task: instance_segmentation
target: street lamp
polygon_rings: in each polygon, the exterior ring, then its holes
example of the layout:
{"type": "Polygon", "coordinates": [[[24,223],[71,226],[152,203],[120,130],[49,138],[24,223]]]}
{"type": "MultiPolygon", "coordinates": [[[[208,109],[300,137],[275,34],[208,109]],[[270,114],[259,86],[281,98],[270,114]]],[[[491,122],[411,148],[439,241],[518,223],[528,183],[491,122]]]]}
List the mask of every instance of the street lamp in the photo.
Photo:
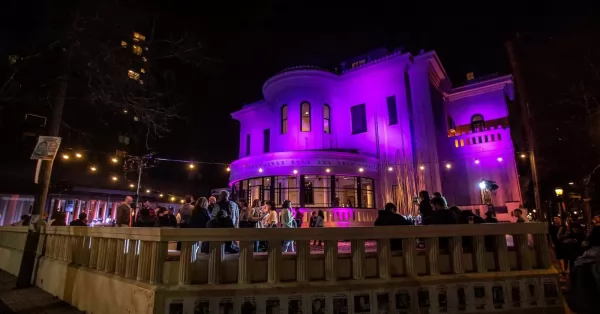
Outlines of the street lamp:
{"type": "Polygon", "coordinates": [[[562,200],[563,190],[562,188],[557,188],[556,187],[555,192],[557,196],[558,214],[562,214],[563,210],[562,200]]]}
{"type": "Polygon", "coordinates": [[[556,188],[555,191],[556,195],[560,197],[561,196],[563,195],[563,189],[561,188],[556,188]]]}

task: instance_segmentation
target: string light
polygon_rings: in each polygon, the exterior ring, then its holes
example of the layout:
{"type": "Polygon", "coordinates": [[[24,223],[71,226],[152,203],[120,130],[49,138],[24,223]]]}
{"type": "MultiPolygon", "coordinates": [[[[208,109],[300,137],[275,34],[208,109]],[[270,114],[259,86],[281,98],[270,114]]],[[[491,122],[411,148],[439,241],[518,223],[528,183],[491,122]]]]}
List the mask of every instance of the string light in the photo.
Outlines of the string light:
{"type": "Polygon", "coordinates": [[[195,167],[195,165],[194,164],[190,164],[189,167],[190,169],[194,169],[195,167]]]}
{"type": "Polygon", "coordinates": [[[63,154],[62,157],[63,159],[68,160],[70,158],[68,154],[63,154]]]}
{"type": "Polygon", "coordinates": [[[422,165],[418,168],[421,170],[424,170],[425,168],[426,167],[422,165]]]}
{"type": "Polygon", "coordinates": [[[162,198],[164,196],[161,192],[161,194],[159,194],[159,197],[162,198]]]}
{"type": "Polygon", "coordinates": [[[262,167],[261,167],[257,170],[261,173],[263,172],[263,171],[262,167]]]}
{"type": "Polygon", "coordinates": [[[499,157],[497,158],[498,162],[502,162],[503,160],[503,158],[501,157],[499,157]]]}
{"type": "Polygon", "coordinates": [[[447,169],[451,169],[452,167],[453,166],[449,163],[447,163],[446,166],[447,169]]]}
{"type": "Polygon", "coordinates": [[[170,199],[171,201],[175,201],[175,197],[172,196],[170,199]]]}
{"type": "Polygon", "coordinates": [[[184,199],[181,199],[180,202],[181,203],[183,204],[184,203],[184,199]]]}
{"type": "Polygon", "coordinates": [[[362,167],[357,170],[362,173],[363,171],[364,173],[364,167],[363,169],[362,167]]]}
{"type": "Polygon", "coordinates": [[[97,169],[95,166],[91,166],[90,169],[93,173],[94,172],[98,170],[97,169]]]}
{"type": "Polygon", "coordinates": [[[114,157],[110,160],[114,163],[117,163],[118,161],[118,159],[114,157]]]}
{"type": "Polygon", "coordinates": [[[118,179],[118,177],[116,176],[112,176],[112,181],[117,181],[118,179]]]}
{"type": "Polygon", "coordinates": [[[298,172],[295,168],[293,171],[293,174],[297,174],[298,172]]]}
{"type": "Polygon", "coordinates": [[[574,185],[574,182],[570,182],[567,184],[571,185],[574,185]]]}
{"type": "Polygon", "coordinates": [[[226,170],[228,172],[232,171],[231,170],[230,167],[227,167],[226,170]]]}
{"type": "Polygon", "coordinates": [[[151,193],[151,190],[147,189],[146,188],[146,193],[151,193]]]}
{"type": "Polygon", "coordinates": [[[130,188],[134,188],[136,186],[133,184],[129,184],[129,185],[130,188]]]}
{"type": "Polygon", "coordinates": [[[82,158],[82,154],[81,153],[77,153],[75,154],[76,158],[82,158]]]}
{"type": "Polygon", "coordinates": [[[479,164],[480,163],[479,159],[476,159],[474,160],[475,164],[479,164]]]}
{"type": "Polygon", "coordinates": [[[526,154],[523,153],[519,156],[522,158],[526,158],[526,154]]]}
{"type": "Polygon", "coordinates": [[[391,172],[393,171],[393,167],[388,167],[388,171],[391,172]]]}

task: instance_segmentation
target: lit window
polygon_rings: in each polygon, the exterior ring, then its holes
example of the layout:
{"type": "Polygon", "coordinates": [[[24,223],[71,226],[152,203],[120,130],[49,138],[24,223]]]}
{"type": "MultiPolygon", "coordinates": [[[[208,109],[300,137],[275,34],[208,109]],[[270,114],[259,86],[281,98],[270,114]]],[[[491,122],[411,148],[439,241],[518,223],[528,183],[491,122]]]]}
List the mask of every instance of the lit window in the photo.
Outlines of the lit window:
{"type": "Polygon", "coordinates": [[[352,106],[351,109],[352,132],[352,134],[357,134],[367,132],[366,110],[365,105],[366,104],[362,104],[360,105],[352,106]]]}
{"type": "Polygon", "coordinates": [[[140,78],[140,74],[132,70],[128,70],[128,74],[129,78],[133,79],[134,80],[139,80],[140,78]]]}
{"type": "Polygon", "coordinates": [[[310,114],[310,104],[306,102],[305,102],[301,104],[301,131],[304,132],[310,132],[311,127],[310,114]]]}
{"type": "Polygon", "coordinates": [[[285,134],[287,133],[288,125],[288,107],[287,105],[283,105],[281,108],[281,134],[285,134]]]}
{"type": "Polygon", "coordinates": [[[141,55],[142,53],[142,47],[141,47],[137,45],[133,45],[132,48],[133,53],[137,55],[141,55]]]}
{"type": "Polygon", "coordinates": [[[471,121],[471,128],[473,132],[482,131],[485,129],[485,121],[483,115],[479,114],[476,114],[472,116],[471,121]]]}
{"type": "Polygon", "coordinates": [[[146,37],[143,35],[139,33],[135,32],[133,34],[133,39],[135,42],[144,41],[145,41],[146,37]]]}
{"type": "Polygon", "coordinates": [[[324,106],[324,133],[329,134],[331,134],[331,129],[330,106],[326,104],[324,106]]]}
{"type": "Polygon", "coordinates": [[[122,41],[121,42],[121,46],[122,48],[126,48],[128,44],[126,43],[128,42],[122,41]]]}

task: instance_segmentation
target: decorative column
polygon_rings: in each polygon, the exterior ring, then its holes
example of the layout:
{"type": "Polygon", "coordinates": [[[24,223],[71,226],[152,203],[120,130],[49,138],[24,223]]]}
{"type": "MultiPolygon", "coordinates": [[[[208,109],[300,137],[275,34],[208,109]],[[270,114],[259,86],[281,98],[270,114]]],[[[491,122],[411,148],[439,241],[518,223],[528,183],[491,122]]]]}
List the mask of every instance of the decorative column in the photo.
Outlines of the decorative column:
{"type": "Polygon", "coordinates": [[[105,263],[106,259],[106,252],[108,240],[107,238],[99,238],[99,246],[97,258],[96,269],[99,270],[104,270],[105,263]]]}
{"type": "MultiPolygon", "coordinates": [[[[208,284],[219,284],[221,280],[221,262],[224,256],[224,246],[223,242],[217,241],[211,241],[209,245],[209,252],[208,275],[208,284]]],[[[278,245],[279,248],[282,245],[278,245]]]]}
{"type": "Polygon", "coordinates": [[[253,262],[253,241],[239,241],[240,248],[238,262],[238,284],[251,284],[251,276],[253,268],[252,266],[253,262]]]}
{"type": "Polygon", "coordinates": [[[309,266],[310,258],[310,251],[309,240],[296,240],[297,247],[296,258],[296,278],[298,282],[309,282],[310,280],[309,266]]]}
{"type": "Polygon", "coordinates": [[[281,275],[282,253],[282,247],[281,240],[269,240],[268,243],[268,283],[279,283],[281,275]]]}
{"type": "Polygon", "coordinates": [[[108,273],[114,273],[115,271],[116,257],[118,253],[116,252],[117,244],[117,239],[113,239],[111,238],[107,240],[106,248],[105,252],[106,256],[105,260],[104,271],[108,273]]]}
{"type": "Polygon", "coordinates": [[[462,241],[462,237],[458,236],[455,236],[450,239],[450,255],[452,267],[452,272],[455,274],[460,274],[464,273],[464,269],[462,261],[463,255],[462,241]]]}
{"type": "Polygon", "coordinates": [[[415,264],[416,254],[416,238],[406,238],[402,239],[403,245],[404,272],[406,276],[416,276],[415,264]]]}
{"type": "Polygon", "coordinates": [[[506,239],[506,235],[494,235],[495,246],[495,250],[494,255],[496,263],[498,268],[500,272],[510,271],[510,264],[508,258],[508,252],[506,239]]]}
{"type": "Polygon", "coordinates": [[[148,281],[149,279],[150,270],[152,257],[152,248],[153,242],[149,241],[140,241],[141,248],[140,252],[137,273],[137,281],[148,281]]]}
{"type": "Polygon", "coordinates": [[[151,242],[152,248],[150,257],[151,261],[150,268],[149,280],[150,284],[159,284],[163,282],[163,277],[164,263],[165,263],[168,250],[168,242],[151,242]]]}
{"type": "Polygon", "coordinates": [[[379,239],[377,242],[377,256],[379,272],[379,278],[388,280],[392,277],[391,270],[391,256],[390,239],[379,239]]]}
{"type": "Polygon", "coordinates": [[[325,257],[325,279],[328,281],[337,281],[338,255],[338,244],[337,240],[325,240],[325,249],[324,253],[325,257]]]}
{"type": "Polygon", "coordinates": [[[472,236],[473,243],[472,254],[473,258],[473,262],[476,272],[480,273],[484,273],[488,271],[485,256],[485,243],[484,236],[472,236]]]}
{"type": "Polygon", "coordinates": [[[187,285],[191,284],[190,276],[191,268],[192,252],[193,242],[186,241],[181,243],[181,248],[178,277],[178,285],[187,285]]]}
{"type": "Polygon", "coordinates": [[[85,267],[88,267],[90,262],[91,248],[92,241],[92,237],[88,236],[84,236],[86,237],[83,237],[83,241],[81,251],[81,265],[85,267]]]}
{"type": "Polygon", "coordinates": [[[438,259],[439,255],[439,241],[437,237],[427,238],[426,237],[425,241],[427,261],[427,267],[430,275],[434,276],[439,274],[439,263],[438,259]]]}
{"type": "Polygon", "coordinates": [[[354,280],[361,280],[365,278],[365,251],[364,240],[361,239],[357,240],[352,240],[351,243],[352,265],[352,272],[354,280]]]}
{"type": "Polygon", "coordinates": [[[125,247],[126,243],[127,240],[121,239],[117,239],[116,246],[115,251],[116,249],[115,268],[115,275],[125,275],[126,263],[125,247]]]}
{"type": "Polygon", "coordinates": [[[92,237],[94,238],[90,238],[91,242],[91,248],[89,258],[89,268],[96,268],[98,255],[99,243],[100,238],[92,237]]]}

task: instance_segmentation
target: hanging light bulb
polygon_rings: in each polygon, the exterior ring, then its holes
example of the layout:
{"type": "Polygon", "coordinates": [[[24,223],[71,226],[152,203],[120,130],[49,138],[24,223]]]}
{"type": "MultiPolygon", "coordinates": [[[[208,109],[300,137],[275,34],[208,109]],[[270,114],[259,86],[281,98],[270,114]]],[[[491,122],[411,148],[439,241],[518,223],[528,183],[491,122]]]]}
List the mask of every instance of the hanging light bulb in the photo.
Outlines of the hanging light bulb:
{"type": "Polygon", "coordinates": [[[194,169],[195,167],[195,165],[193,164],[189,164],[189,169],[194,169]]]}
{"type": "Polygon", "coordinates": [[[151,191],[152,190],[146,189],[146,193],[150,193],[151,191]]]}
{"type": "Polygon", "coordinates": [[[112,157],[111,160],[113,163],[117,163],[118,161],[119,160],[115,157],[112,157]]]}
{"type": "Polygon", "coordinates": [[[362,173],[363,171],[364,173],[364,167],[363,169],[362,167],[357,170],[362,173]]]}
{"type": "Polygon", "coordinates": [[[98,170],[97,169],[95,166],[91,166],[90,169],[93,173],[94,172],[98,170]]]}
{"type": "Polygon", "coordinates": [[[63,154],[62,157],[63,159],[67,160],[71,157],[67,154],[63,154]]]}
{"type": "Polygon", "coordinates": [[[183,204],[184,203],[184,199],[181,199],[180,202],[181,203],[183,204]]]}
{"type": "Polygon", "coordinates": [[[227,167],[226,170],[228,172],[232,171],[231,170],[230,167],[227,167]]]}
{"type": "Polygon", "coordinates": [[[76,158],[82,158],[82,154],[81,153],[77,153],[75,154],[76,158]]]}
{"type": "Polygon", "coordinates": [[[175,197],[172,196],[170,199],[171,201],[175,201],[175,197]]]}
{"type": "Polygon", "coordinates": [[[422,164],[419,168],[420,170],[424,170],[425,168],[422,164]]]}
{"type": "Polygon", "coordinates": [[[116,176],[112,176],[111,180],[112,178],[112,181],[117,181],[118,179],[118,177],[116,176]]]}
{"type": "Polygon", "coordinates": [[[298,172],[295,168],[293,171],[293,174],[297,174],[298,172]]]}
{"type": "Polygon", "coordinates": [[[324,171],[326,171],[326,173],[330,173],[331,170],[328,168],[324,171]]]}
{"type": "Polygon", "coordinates": [[[497,160],[498,162],[502,162],[503,160],[503,158],[502,157],[498,157],[497,160]]]}
{"type": "Polygon", "coordinates": [[[476,159],[474,160],[475,164],[479,164],[480,163],[479,159],[476,159]]]}
{"type": "Polygon", "coordinates": [[[136,186],[133,184],[129,184],[129,185],[130,188],[134,188],[136,186]]]}
{"type": "Polygon", "coordinates": [[[393,171],[393,167],[389,166],[391,167],[388,167],[388,171],[391,172],[393,171]]]}
{"type": "Polygon", "coordinates": [[[447,163],[446,166],[447,169],[451,169],[452,167],[453,166],[449,163],[447,163]]]}
{"type": "Polygon", "coordinates": [[[159,197],[162,198],[164,196],[161,192],[161,194],[159,194],[159,197]]]}
{"type": "Polygon", "coordinates": [[[257,170],[261,173],[263,172],[263,171],[262,167],[261,167],[257,170]]]}

